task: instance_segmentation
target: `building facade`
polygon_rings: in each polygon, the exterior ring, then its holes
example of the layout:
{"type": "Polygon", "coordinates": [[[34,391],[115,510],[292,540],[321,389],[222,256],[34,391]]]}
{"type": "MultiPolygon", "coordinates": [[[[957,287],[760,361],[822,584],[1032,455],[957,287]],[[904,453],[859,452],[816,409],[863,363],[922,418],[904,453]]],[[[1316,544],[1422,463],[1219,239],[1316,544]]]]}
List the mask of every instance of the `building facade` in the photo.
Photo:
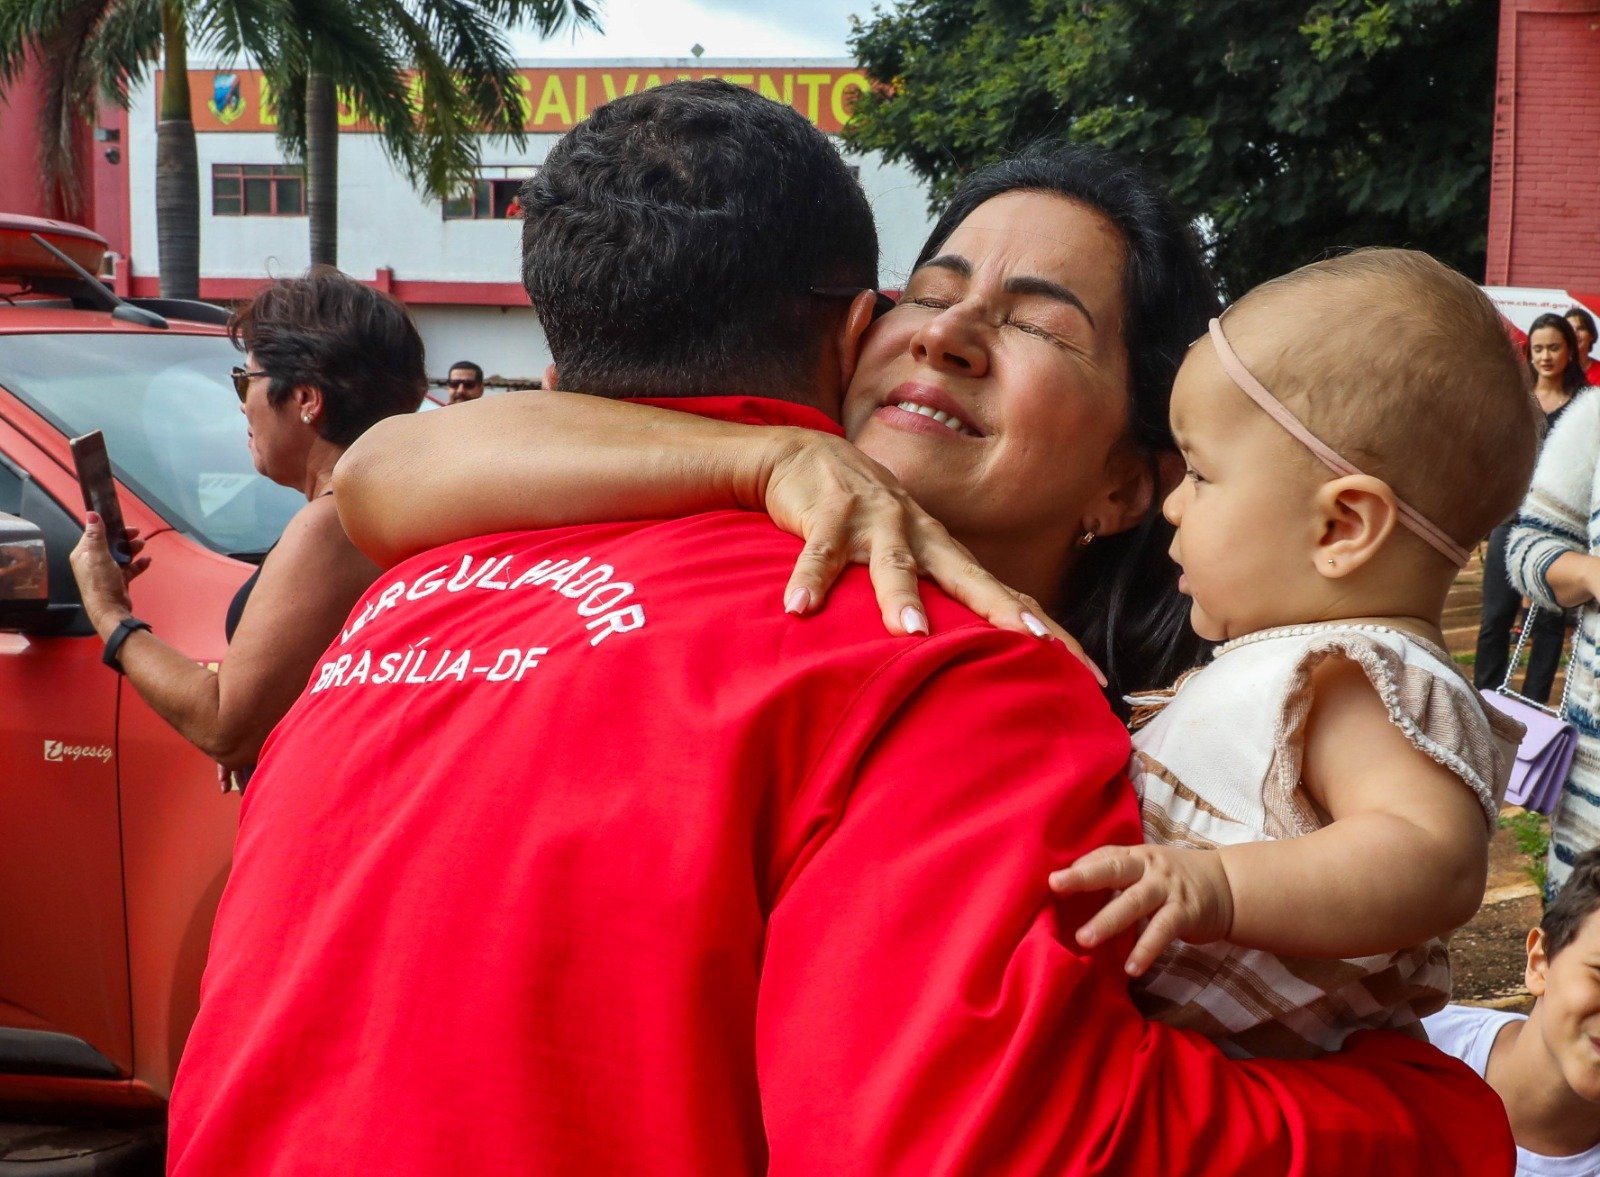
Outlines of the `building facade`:
{"type": "MultiPolygon", "coordinates": [[[[379,138],[349,110],[340,110],[338,266],[352,275],[391,292],[407,304],[426,342],[430,375],[440,379],[454,360],[473,359],[493,378],[536,379],[551,358],[519,281],[520,240],[515,193],[563,133],[606,100],[681,78],[721,77],[792,105],[822,130],[837,135],[849,117],[850,102],[867,81],[848,61],[599,60],[521,63],[528,137],[521,148],[485,137],[478,176],[450,201],[424,198],[386,160],[379,138]]],[[[275,136],[275,112],[259,71],[192,67],[190,73],[201,187],[201,296],[218,302],[248,297],[267,277],[300,273],[310,261],[304,182],[299,167],[286,162],[275,136]]],[[[109,129],[122,148],[120,168],[126,190],[126,237],[118,242],[117,288],[140,295],[159,293],[155,185],[158,77],[135,93],[122,125],[109,129]]],[[[908,169],[870,156],[849,156],[877,215],[882,237],[882,275],[885,285],[899,285],[931,225],[926,190],[908,169]]],[[[95,153],[101,171],[106,165],[103,151],[95,153]]]]}
{"type": "Polygon", "coordinates": [[[1594,148],[1600,132],[1600,0],[1501,0],[1486,280],[1490,285],[1600,291],[1600,165],[1594,148]]]}

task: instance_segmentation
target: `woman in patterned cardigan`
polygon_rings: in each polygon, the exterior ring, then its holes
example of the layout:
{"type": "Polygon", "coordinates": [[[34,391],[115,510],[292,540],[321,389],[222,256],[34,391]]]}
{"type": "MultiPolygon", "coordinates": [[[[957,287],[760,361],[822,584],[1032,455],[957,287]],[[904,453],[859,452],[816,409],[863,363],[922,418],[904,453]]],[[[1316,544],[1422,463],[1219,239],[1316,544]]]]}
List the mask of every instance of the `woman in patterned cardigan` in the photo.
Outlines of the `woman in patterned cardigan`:
{"type": "Polygon", "coordinates": [[[1510,581],[1542,609],[1581,607],[1572,656],[1568,666],[1567,716],[1580,738],[1572,768],[1553,815],[1547,889],[1552,896],[1567,877],[1578,854],[1600,843],[1600,692],[1597,688],[1597,670],[1600,666],[1600,514],[1600,395],[1586,391],[1576,396],[1546,440],[1529,493],[1512,530],[1506,551],[1510,581]]]}

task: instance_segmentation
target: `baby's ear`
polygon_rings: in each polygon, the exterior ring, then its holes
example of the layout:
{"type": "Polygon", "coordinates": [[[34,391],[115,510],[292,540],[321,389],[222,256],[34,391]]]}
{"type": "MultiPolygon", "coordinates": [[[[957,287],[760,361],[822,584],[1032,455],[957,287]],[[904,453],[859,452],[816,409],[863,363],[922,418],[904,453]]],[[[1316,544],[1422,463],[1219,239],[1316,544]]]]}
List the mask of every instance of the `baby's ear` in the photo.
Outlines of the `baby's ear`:
{"type": "Polygon", "coordinates": [[[1392,534],[1399,518],[1397,496],[1387,483],[1373,476],[1357,474],[1338,478],[1321,485],[1316,496],[1317,509],[1321,516],[1321,533],[1315,549],[1316,572],[1331,579],[1341,578],[1370,563],[1392,534]]]}
{"type": "Polygon", "coordinates": [[[1545,935],[1542,929],[1535,927],[1529,931],[1526,943],[1527,961],[1525,971],[1525,985],[1529,993],[1536,998],[1542,997],[1546,990],[1549,959],[1546,949],[1545,935]]]}

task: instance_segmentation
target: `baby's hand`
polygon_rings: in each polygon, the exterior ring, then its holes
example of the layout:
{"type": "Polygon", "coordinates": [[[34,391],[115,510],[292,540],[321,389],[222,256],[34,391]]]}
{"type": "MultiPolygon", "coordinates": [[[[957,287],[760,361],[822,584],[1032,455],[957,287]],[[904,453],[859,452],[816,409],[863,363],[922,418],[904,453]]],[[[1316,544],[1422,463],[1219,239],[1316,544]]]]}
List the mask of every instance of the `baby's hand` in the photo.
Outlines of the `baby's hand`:
{"type": "Polygon", "coordinates": [[[1106,890],[1117,892],[1092,920],[1077,931],[1076,938],[1083,947],[1094,947],[1142,920],[1148,919],[1125,966],[1131,976],[1141,976],[1174,939],[1200,944],[1227,937],[1233,921],[1233,896],[1219,853],[1213,851],[1141,845],[1100,847],[1049,877],[1050,889],[1060,894],[1106,890]]]}

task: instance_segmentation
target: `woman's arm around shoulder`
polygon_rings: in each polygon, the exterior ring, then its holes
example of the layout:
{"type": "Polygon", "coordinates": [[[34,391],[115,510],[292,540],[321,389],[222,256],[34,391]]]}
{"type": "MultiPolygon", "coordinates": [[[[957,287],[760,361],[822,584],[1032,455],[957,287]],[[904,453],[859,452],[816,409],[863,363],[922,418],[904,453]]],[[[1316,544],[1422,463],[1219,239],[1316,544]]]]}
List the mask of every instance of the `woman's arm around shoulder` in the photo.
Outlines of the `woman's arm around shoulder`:
{"type": "Polygon", "coordinates": [[[333,484],[338,511],[353,544],[384,567],[425,549],[481,534],[593,522],[662,518],[724,508],[762,509],[762,493],[772,467],[805,430],[743,425],[588,395],[545,391],[506,394],[423,414],[391,417],[373,426],[349,448],[336,469],[333,484]]]}

